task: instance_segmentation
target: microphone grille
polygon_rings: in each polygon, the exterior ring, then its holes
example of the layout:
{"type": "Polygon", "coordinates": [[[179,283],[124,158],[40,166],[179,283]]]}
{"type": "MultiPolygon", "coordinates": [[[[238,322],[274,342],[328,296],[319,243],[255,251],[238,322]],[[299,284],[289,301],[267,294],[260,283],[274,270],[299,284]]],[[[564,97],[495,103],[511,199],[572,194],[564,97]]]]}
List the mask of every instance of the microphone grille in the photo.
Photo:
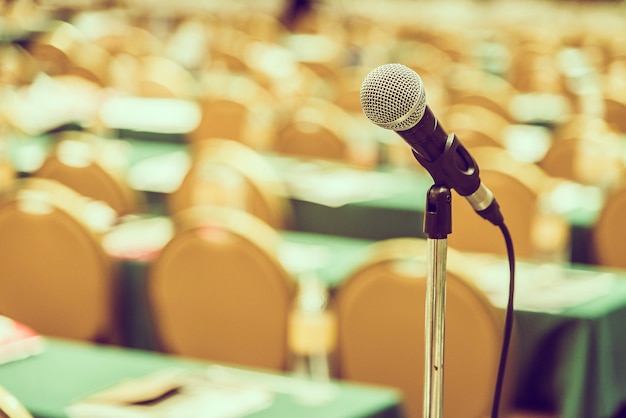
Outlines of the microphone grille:
{"type": "Polygon", "coordinates": [[[421,78],[415,71],[401,64],[384,64],[371,71],[363,81],[360,92],[360,99],[362,108],[366,116],[375,124],[384,128],[396,131],[402,131],[410,129],[420,121],[424,114],[426,106],[425,94],[421,78]]]}

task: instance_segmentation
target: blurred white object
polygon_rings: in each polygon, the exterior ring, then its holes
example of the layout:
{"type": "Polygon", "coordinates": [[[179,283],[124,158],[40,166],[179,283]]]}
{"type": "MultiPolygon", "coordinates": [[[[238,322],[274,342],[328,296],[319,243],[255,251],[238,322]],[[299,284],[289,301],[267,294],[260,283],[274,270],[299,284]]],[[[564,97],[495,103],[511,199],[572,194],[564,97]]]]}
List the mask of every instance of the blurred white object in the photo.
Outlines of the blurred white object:
{"type": "Polygon", "coordinates": [[[160,98],[124,97],[113,97],[104,102],[100,111],[100,117],[105,126],[110,128],[125,129],[137,131],[163,133],[187,133],[196,127],[200,120],[201,113],[197,104],[192,101],[179,99],[160,98]]]}

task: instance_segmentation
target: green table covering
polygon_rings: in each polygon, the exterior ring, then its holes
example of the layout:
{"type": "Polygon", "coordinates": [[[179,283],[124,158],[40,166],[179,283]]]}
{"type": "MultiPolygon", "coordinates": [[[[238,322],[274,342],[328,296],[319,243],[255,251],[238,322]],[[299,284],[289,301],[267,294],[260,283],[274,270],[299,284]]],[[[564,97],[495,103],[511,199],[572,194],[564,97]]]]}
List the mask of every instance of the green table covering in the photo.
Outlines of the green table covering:
{"type": "Polygon", "coordinates": [[[518,405],[526,407],[542,407],[557,410],[562,418],[616,418],[624,416],[626,409],[620,412],[626,405],[626,321],[626,272],[616,272],[617,276],[609,292],[589,302],[555,313],[516,310],[515,318],[519,333],[519,363],[515,398],[518,405]]]}
{"type": "MultiPolygon", "coordinates": [[[[0,365],[0,385],[17,397],[36,418],[66,418],[65,409],[75,400],[119,383],[124,379],[140,377],[166,368],[182,368],[187,369],[208,367],[209,363],[160,354],[146,351],[88,344],[48,338],[45,351],[34,357],[0,365]]],[[[251,418],[354,418],[361,417],[384,418],[402,418],[401,399],[397,391],[373,386],[331,382],[334,396],[326,402],[316,405],[308,405],[287,392],[279,390],[273,394],[273,402],[269,407],[247,416],[251,418]]],[[[254,370],[255,384],[262,380],[265,373],[254,370]]],[[[289,377],[294,384],[303,383],[300,379],[289,377]]]]}

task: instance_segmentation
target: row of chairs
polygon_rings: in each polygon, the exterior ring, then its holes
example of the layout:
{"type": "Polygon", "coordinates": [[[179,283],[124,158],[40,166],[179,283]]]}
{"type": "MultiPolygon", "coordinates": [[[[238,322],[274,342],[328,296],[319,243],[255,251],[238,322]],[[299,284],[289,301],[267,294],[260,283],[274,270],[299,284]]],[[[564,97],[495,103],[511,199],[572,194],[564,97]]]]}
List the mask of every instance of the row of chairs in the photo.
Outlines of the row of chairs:
{"type": "MultiPolygon", "coordinates": [[[[179,186],[164,197],[167,214],[174,214],[182,210],[203,204],[223,205],[246,210],[276,229],[290,229],[296,221],[286,182],[274,166],[261,154],[237,141],[211,137],[190,146],[191,163],[179,186]]],[[[562,178],[551,175],[537,165],[520,161],[501,147],[493,146],[468,147],[481,169],[481,178],[494,193],[503,209],[515,242],[518,258],[544,261],[550,256],[555,261],[568,261],[571,244],[570,232],[573,226],[557,206],[565,202],[554,202],[557,191],[570,183],[562,178]]],[[[127,166],[119,163],[119,156],[110,158],[123,167],[117,167],[107,162],[105,147],[113,146],[113,142],[84,133],[71,132],[62,134],[41,166],[32,175],[56,180],[93,199],[103,201],[120,216],[148,212],[145,196],[130,187],[125,178],[127,166]]],[[[593,232],[592,255],[588,258],[600,265],[615,267],[626,267],[619,252],[620,223],[618,214],[623,203],[623,188],[609,191],[596,219],[588,226],[593,232]]],[[[505,254],[497,228],[487,229],[473,221],[475,215],[461,197],[457,195],[453,209],[453,233],[450,238],[451,246],[463,251],[505,254]]],[[[560,199],[586,199],[585,195],[578,194],[560,199]]],[[[6,161],[8,176],[11,168],[6,161]]]]}
{"type": "MultiPolygon", "coordinates": [[[[251,12],[237,18],[235,14],[191,16],[183,9],[169,21],[168,31],[161,39],[142,27],[146,22],[125,10],[77,13],[69,22],[55,22],[48,32],[32,40],[28,51],[38,63],[66,68],[48,73],[94,78],[74,70],[82,65],[81,58],[91,48],[111,56],[111,71],[122,68],[121,74],[142,73],[137,78],[114,86],[126,94],[154,97],[173,97],[197,100],[202,112],[200,123],[187,137],[192,141],[214,135],[239,140],[256,149],[316,158],[336,159],[370,167],[380,161],[378,142],[383,134],[375,130],[359,130],[357,144],[346,137],[363,118],[346,118],[344,113],[361,114],[357,90],[371,63],[346,64],[350,43],[366,39],[351,40],[351,36],[376,36],[394,46],[385,58],[399,60],[416,69],[424,79],[430,105],[441,117],[444,127],[457,133],[467,145],[487,145],[507,147],[505,130],[517,123],[571,124],[563,117],[571,115],[574,124],[580,115],[591,114],[604,121],[614,136],[623,132],[622,118],[626,105],[608,92],[600,94],[596,109],[578,109],[581,101],[594,99],[574,91],[567,79],[571,74],[558,67],[557,57],[569,58],[570,67],[582,71],[580,60],[590,60],[590,47],[582,38],[588,28],[580,28],[562,39],[554,32],[546,40],[529,27],[527,35],[509,27],[510,39],[495,39],[510,49],[512,73],[493,75],[480,66],[471,52],[482,45],[480,40],[460,39],[459,35],[440,28],[422,27],[408,28],[399,23],[384,31],[377,19],[339,13],[340,18],[348,22],[343,29],[322,20],[329,17],[322,10],[311,10],[311,17],[318,27],[313,33],[290,33],[272,16],[251,12]],[[260,75],[265,66],[254,67],[254,61],[278,60],[290,49],[285,45],[300,42],[321,56],[320,45],[340,51],[340,58],[326,62],[308,62],[303,57],[290,77],[275,78],[277,85],[270,85],[260,75]],[[214,55],[208,69],[200,66],[192,71],[168,55],[168,42],[183,39],[194,42],[199,51],[210,50],[214,55]],[[90,33],[88,22],[110,22],[117,13],[125,17],[118,33],[85,36],[80,30],[90,33]],[[299,88],[327,84],[332,85],[333,95],[324,94],[322,88],[299,91],[295,94],[279,94],[278,90],[292,83],[300,84],[299,88]],[[537,82],[519,79],[530,73],[537,78],[542,72],[551,76],[537,82]],[[216,51],[225,44],[230,45],[235,52],[227,59],[224,51],[216,51]],[[331,48],[327,42],[332,29],[340,33],[331,48]],[[530,105],[517,106],[525,98],[532,99],[530,105]]],[[[615,154],[605,160],[612,167],[599,174],[578,149],[590,144],[578,137],[573,141],[561,141],[555,133],[553,146],[538,164],[551,174],[586,183],[620,184],[623,171],[623,160],[615,154]]],[[[609,64],[612,59],[618,72],[620,56],[614,45],[602,38],[607,61],[592,70],[609,79],[609,64]]],[[[602,142],[602,148],[609,148],[606,129],[597,129],[592,146],[602,142]]],[[[109,67],[94,59],[87,63],[102,71],[109,67]]],[[[359,52],[365,56],[370,44],[357,44],[359,52]]],[[[13,60],[19,53],[17,48],[6,56],[13,60]]],[[[536,146],[529,136],[527,148],[536,146]]],[[[109,86],[100,76],[99,85],[109,86]]]]}
{"type": "MultiPolygon", "coordinates": [[[[216,361],[285,371],[290,369],[289,317],[296,304],[297,282],[280,261],[277,252],[280,241],[277,231],[250,214],[234,209],[204,206],[182,211],[175,218],[176,232],[150,264],[146,285],[146,292],[161,348],[165,352],[216,361]]],[[[4,238],[0,264],[0,312],[32,327],[45,335],[110,343],[121,343],[117,326],[123,323],[115,307],[120,297],[120,278],[115,271],[115,264],[101,244],[102,234],[85,224],[87,209],[93,201],[51,180],[31,178],[21,181],[0,208],[0,230],[4,238]]],[[[346,278],[328,304],[337,322],[336,361],[337,378],[396,387],[404,393],[408,416],[417,417],[421,414],[424,348],[425,240],[405,238],[387,240],[373,244],[367,259],[346,278]]],[[[486,416],[490,409],[503,331],[502,312],[489,303],[485,295],[452,266],[448,276],[445,416],[486,416]]],[[[452,251],[450,266],[461,265],[460,253],[452,251]]],[[[505,400],[503,408],[511,407],[505,400]]]]}

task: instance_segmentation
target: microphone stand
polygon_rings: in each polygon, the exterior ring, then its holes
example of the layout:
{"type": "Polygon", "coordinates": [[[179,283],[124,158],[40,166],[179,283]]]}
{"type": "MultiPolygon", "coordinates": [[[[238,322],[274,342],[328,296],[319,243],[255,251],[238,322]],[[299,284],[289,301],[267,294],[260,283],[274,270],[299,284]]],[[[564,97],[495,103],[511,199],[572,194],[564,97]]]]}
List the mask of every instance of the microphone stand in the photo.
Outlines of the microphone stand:
{"type": "Polygon", "coordinates": [[[425,341],[426,347],[425,358],[423,418],[441,418],[443,413],[444,342],[445,332],[446,286],[447,237],[451,232],[451,192],[447,186],[433,185],[427,193],[427,201],[424,222],[424,229],[427,239],[428,256],[427,279],[427,291],[425,309],[425,341]]]}

